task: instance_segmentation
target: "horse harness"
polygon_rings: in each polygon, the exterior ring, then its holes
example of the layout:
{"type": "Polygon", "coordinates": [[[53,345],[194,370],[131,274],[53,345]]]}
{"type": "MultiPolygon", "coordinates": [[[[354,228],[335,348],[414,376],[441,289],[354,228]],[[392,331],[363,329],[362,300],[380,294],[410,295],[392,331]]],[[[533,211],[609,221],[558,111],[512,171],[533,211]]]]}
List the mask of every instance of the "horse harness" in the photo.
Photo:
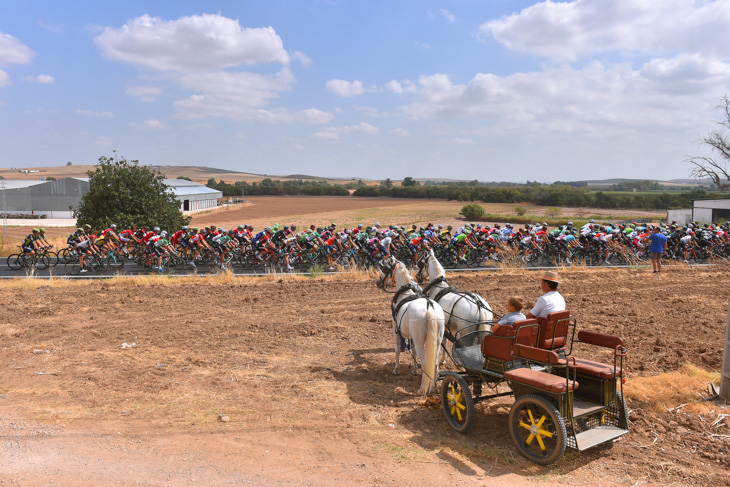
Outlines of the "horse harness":
{"type": "Polygon", "coordinates": [[[434,308],[434,300],[428,297],[418,285],[411,281],[397,290],[392,300],[391,305],[392,317],[396,325],[396,332],[401,338],[401,322],[397,320],[397,316],[402,307],[407,304],[418,299],[427,299],[427,308],[434,308]],[[404,297],[399,301],[402,295],[408,291],[412,291],[414,293],[404,297]]]}

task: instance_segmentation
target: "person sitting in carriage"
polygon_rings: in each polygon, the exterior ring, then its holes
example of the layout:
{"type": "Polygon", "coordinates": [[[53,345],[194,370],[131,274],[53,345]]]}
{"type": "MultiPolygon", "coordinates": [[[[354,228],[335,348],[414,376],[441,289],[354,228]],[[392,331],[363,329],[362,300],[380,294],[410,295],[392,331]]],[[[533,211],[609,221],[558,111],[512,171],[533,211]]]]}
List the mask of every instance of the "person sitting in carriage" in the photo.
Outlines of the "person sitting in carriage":
{"type": "Polygon", "coordinates": [[[561,281],[559,281],[557,272],[553,271],[546,271],[541,280],[540,286],[544,294],[539,297],[532,309],[524,315],[527,319],[541,317],[546,317],[551,313],[559,311],[563,311],[567,308],[565,301],[561,294],[557,291],[558,285],[561,281]]]}

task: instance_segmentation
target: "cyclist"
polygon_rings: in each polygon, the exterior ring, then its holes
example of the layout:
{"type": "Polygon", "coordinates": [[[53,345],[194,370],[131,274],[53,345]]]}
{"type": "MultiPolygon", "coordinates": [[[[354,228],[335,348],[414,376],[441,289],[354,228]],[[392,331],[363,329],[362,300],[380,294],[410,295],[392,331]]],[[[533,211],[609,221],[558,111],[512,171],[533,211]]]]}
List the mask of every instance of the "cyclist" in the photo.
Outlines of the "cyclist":
{"type": "Polygon", "coordinates": [[[38,229],[34,228],[31,233],[26,236],[21,245],[23,253],[27,255],[34,255],[40,246],[39,240],[40,234],[38,229]]]}

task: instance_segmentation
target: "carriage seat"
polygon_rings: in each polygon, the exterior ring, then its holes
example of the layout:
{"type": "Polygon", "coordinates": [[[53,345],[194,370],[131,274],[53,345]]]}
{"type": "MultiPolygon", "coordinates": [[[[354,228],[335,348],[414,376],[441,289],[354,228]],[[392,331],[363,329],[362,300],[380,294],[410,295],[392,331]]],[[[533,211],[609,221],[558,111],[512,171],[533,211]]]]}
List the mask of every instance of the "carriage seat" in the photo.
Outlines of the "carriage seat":
{"type": "Polygon", "coordinates": [[[533,370],[529,368],[519,368],[506,371],[504,375],[505,379],[530,386],[552,393],[564,393],[568,391],[577,389],[579,385],[578,381],[567,380],[563,377],[540,371],[533,370]]]}
{"type": "MultiPolygon", "coordinates": [[[[621,376],[622,372],[621,368],[606,364],[582,359],[576,359],[576,364],[578,373],[602,379],[613,379],[618,376],[621,376]]],[[[623,341],[620,337],[589,331],[580,331],[578,334],[578,340],[585,343],[612,349],[617,351],[623,349],[623,341]]]]}
{"type": "Polygon", "coordinates": [[[515,322],[509,325],[503,325],[494,333],[486,336],[483,340],[481,346],[482,353],[486,358],[499,360],[506,362],[512,360],[512,348],[515,343],[531,346],[535,346],[539,332],[536,319],[527,319],[515,322]]]}
{"type": "Polygon", "coordinates": [[[538,341],[538,348],[552,350],[566,347],[570,321],[570,312],[566,310],[548,314],[547,317],[538,317],[537,319],[540,326],[540,333],[538,341]]]}

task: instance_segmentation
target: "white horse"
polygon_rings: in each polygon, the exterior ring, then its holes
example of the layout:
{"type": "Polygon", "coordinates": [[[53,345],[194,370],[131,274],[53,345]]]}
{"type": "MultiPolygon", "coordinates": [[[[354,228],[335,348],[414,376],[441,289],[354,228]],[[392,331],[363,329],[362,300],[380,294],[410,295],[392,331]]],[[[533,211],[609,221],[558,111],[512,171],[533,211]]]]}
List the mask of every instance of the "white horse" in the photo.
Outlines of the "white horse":
{"type": "Polygon", "coordinates": [[[477,294],[457,290],[449,286],[445,278],[445,271],[434,254],[433,249],[419,262],[419,270],[417,276],[422,282],[429,281],[424,291],[432,299],[438,302],[443,309],[447,320],[446,327],[454,335],[469,325],[478,324],[479,331],[490,331],[493,318],[493,312],[491,307],[482,297],[477,294]]]}
{"type": "MultiPolygon", "coordinates": [[[[413,341],[416,354],[421,363],[423,372],[421,386],[417,392],[425,396],[437,390],[436,381],[437,377],[440,351],[439,345],[443,339],[445,322],[444,312],[440,305],[433,300],[423,297],[420,293],[420,289],[412,279],[410,274],[404,264],[392,257],[384,262],[382,272],[376,283],[378,287],[384,290],[393,285],[397,290],[392,301],[393,331],[395,342],[396,363],[393,373],[399,375],[400,336],[413,341]]],[[[414,356],[414,366],[411,373],[417,374],[416,358],[414,356]]]]}

